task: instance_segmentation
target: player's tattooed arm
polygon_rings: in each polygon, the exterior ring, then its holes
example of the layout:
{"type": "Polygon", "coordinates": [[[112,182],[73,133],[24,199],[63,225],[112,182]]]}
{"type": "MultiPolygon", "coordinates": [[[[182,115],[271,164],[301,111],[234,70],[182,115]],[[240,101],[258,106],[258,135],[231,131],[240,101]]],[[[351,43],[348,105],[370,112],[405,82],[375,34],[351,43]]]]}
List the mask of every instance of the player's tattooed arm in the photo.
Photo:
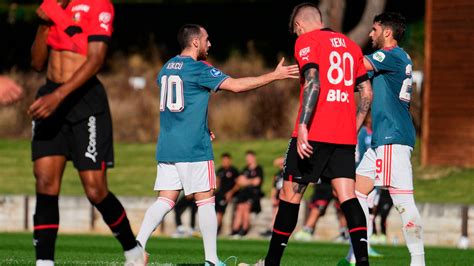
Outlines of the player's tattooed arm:
{"type": "Polygon", "coordinates": [[[302,184],[294,182],[292,184],[292,188],[294,193],[303,194],[305,191],[307,187],[307,185],[306,184],[302,184]]]}
{"type": "Polygon", "coordinates": [[[356,117],[356,121],[357,131],[360,129],[369,111],[372,102],[373,94],[372,88],[369,80],[367,80],[362,82],[357,85],[357,88],[360,94],[361,99],[360,100],[356,117]]]}
{"type": "Polygon", "coordinates": [[[304,75],[305,81],[303,91],[302,108],[300,117],[299,122],[298,130],[297,147],[297,151],[301,159],[304,159],[304,157],[310,157],[313,151],[311,146],[308,141],[308,130],[307,126],[316,108],[320,90],[320,86],[319,73],[316,68],[310,68],[304,71],[304,75]]]}
{"type": "Polygon", "coordinates": [[[316,68],[310,68],[304,72],[305,82],[303,95],[302,110],[299,123],[307,125],[311,118],[316,107],[320,91],[320,86],[319,73],[316,68]]]}

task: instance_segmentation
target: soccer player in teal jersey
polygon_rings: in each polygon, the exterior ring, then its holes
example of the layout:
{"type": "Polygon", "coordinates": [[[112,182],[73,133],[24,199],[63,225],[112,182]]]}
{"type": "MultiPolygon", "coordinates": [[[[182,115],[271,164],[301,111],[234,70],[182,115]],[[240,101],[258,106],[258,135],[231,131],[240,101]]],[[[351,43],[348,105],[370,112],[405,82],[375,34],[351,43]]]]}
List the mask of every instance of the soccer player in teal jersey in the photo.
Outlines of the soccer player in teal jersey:
{"type": "Polygon", "coordinates": [[[235,92],[240,92],[255,89],[276,80],[299,77],[298,65],[283,66],[283,58],[274,71],[257,77],[232,78],[202,60],[206,60],[210,44],[207,31],[201,26],[192,24],[182,26],[178,33],[178,41],[182,50],[181,54],[166,62],[158,75],[157,82],[160,89],[160,132],[158,140],[156,158],[158,162],[155,189],[159,194],[157,201],[150,206],[145,215],[137,240],[144,248],[149,237],[165,216],[173,207],[181,190],[187,195],[194,195],[198,208],[199,226],[202,234],[205,254],[205,265],[222,265],[217,256],[216,242],[217,232],[217,221],[215,209],[214,191],[216,183],[210,132],[208,128],[207,110],[210,92],[215,92],[220,89],[235,92]]]}
{"type": "MultiPolygon", "coordinates": [[[[368,217],[367,196],[374,186],[380,186],[387,187],[394,204],[401,217],[403,224],[402,230],[411,256],[411,266],[418,266],[425,265],[424,256],[423,229],[420,215],[415,204],[413,193],[413,179],[410,159],[415,143],[415,131],[409,109],[412,87],[412,62],[409,55],[398,45],[404,34],[405,28],[405,19],[398,13],[384,13],[375,17],[370,35],[373,47],[379,50],[364,57],[364,64],[368,71],[373,71],[373,79],[372,84],[374,92],[373,102],[371,107],[373,131],[371,147],[365,154],[357,169],[356,186],[359,200],[368,217]]],[[[346,259],[341,261],[340,265],[348,265],[351,258],[351,251],[346,259]]]]}

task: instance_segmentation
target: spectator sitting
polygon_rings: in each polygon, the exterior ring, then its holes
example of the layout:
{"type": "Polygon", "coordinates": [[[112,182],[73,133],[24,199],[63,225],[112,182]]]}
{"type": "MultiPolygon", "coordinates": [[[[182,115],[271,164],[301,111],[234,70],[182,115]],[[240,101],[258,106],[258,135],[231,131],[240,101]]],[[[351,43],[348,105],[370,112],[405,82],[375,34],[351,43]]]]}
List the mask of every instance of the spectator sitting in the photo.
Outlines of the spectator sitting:
{"type": "Polygon", "coordinates": [[[263,195],[261,188],[263,180],[263,171],[262,166],[258,165],[255,152],[250,150],[246,152],[246,160],[247,166],[243,169],[242,174],[237,178],[237,183],[240,189],[236,197],[236,205],[233,223],[232,226],[232,236],[237,237],[245,236],[248,232],[250,227],[250,214],[253,212],[258,214],[261,210],[260,199],[263,195]]]}

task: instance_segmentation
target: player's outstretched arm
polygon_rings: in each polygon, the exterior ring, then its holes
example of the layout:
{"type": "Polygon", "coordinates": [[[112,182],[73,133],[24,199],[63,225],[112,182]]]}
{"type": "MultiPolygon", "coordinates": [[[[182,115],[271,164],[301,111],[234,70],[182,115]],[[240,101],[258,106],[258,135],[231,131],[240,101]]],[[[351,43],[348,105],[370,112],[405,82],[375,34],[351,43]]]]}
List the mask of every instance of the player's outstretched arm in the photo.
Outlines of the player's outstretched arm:
{"type": "Polygon", "coordinates": [[[299,74],[298,66],[294,65],[284,66],[283,63],[285,59],[283,57],[277,66],[274,71],[260,76],[255,77],[233,78],[228,78],[224,81],[222,83],[219,88],[225,90],[236,92],[242,92],[252,90],[265,85],[274,81],[283,79],[292,78],[294,79],[299,78],[298,72],[299,74]]]}
{"type": "Polygon", "coordinates": [[[359,131],[361,127],[370,108],[372,102],[373,94],[372,88],[369,80],[367,80],[362,82],[357,85],[357,88],[360,93],[361,100],[359,102],[358,110],[356,116],[356,120],[357,132],[359,131]]]}
{"type": "Polygon", "coordinates": [[[13,103],[18,100],[23,96],[23,90],[21,86],[20,86],[11,79],[5,76],[0,76],[0,105],[7,105],[13,103]]]}

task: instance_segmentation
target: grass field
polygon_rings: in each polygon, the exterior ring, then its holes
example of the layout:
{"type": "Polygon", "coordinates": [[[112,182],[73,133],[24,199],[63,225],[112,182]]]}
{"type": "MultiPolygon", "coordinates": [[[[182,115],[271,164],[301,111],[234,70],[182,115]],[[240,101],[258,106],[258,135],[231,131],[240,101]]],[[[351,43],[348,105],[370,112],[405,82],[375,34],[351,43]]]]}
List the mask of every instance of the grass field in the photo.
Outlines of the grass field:
{"type": "MultiPolygon", "coordinates": [[[[152,190],[156,173],[156,163],[154,158],[155,144],[116,143],[115,148],[115,157],[116,167],[109,171],[109,183],[111,190],[118,195],[149,196],[155,195],[152,190]]],[[[460,203],[474,204],[474,169],[465,169],[450,167],[423,168],[418,165],[419,149],[414,152],[413,161],[415,176],[416,199],[421,202],[460,203]],[[446,190],[447,187],[455,187],[456,189],[446,190]]],[[[2,139],[0,143],[0,182],[0,194],[34,194],[34,179],[32,173],[32,164],[30,158],[30,143],[26,140],[8,140],[2,139]]],[[[264,190],[269,196],[272,175],[278,170],[272,166],[273,159],[284,155],[288,140],[278,139],[274,140],[229,141],[223,142],[215,141],[214,150],[216,157],[216,166],[220,161],[220,154],[224,152],[231,152],[234,158],[235,165],[240,169],[245,165],[244,155],[245,151],[251,149],[256,151],[259,163],[263,166],[265,175],[264,190]]],[[[83,195],[82,187],[76,172],[69,162],[62,184],[62,195],[83,195]]]]}
{"type": "MultiPolygon", "coordinates": [[[[60,235],[56,244],[56,264],[61,265],[103,265],[118,264],[124,260],[118,241],[108,236],[72,235],[60,235]]],[[[150,261],[153,265],[168,263],[173,264],[203,264],[203,251],[201,239],[185,239],[153,238],[148,242],[147,251],[151,254],[150,261]]],[[[345,256],[348,245],[317,242],[305,243],[299,243],[291,240],[283,258],[282,265],[336,265],[339,259],[345,256]]],[[[34,252],[31,242],[31,234],[13,234],[1,233],[0,238],[0,265],[33,265],[34,259],[34,252]]],[[[247,240],[218,240],[219,258],[224,259],[230,256],[236,256],[239,262],[255,262],[265,255],[268,245],[268,241],[247,240]]],[[[426,252],[426,265],[440,265],[444,266],[459,265],[474,265],[474,250],[462,250],[443,248],[437,248],[427,247],[426,252]]],[[[371,260],[371,265],[409,266],[409,255],[405,246],[376,246],[377,250],[383,253],[385,257],[371,260]]]]}

